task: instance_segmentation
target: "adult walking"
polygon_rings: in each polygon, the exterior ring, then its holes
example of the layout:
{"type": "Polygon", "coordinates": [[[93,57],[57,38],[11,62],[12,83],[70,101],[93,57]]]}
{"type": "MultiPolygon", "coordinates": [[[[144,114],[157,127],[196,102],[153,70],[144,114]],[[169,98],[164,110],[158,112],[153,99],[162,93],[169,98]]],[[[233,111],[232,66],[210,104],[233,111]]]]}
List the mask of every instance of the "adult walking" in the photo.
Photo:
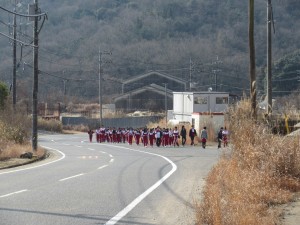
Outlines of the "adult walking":
{"type": "Polygon", "coordinates": [[[94,131],[90,129],[88,132],[89,137],[89,141],[92,142],[92,138],[93,138],[94,131]]]}
{"type": "Polygon", "coordinates": [[[196,135],[197,137],[197,133],[195,127],[194,129],[194,125],[193,124],[189,132],[189,136],[191,140],[191,145],[194,146],[194,139],[196,135]]]}
{"type": "Polygon", "coordinates": [[[184,146],[186,142],[186,137],[187,133],[185,128],[183,124],[182,127],[182,128],[180,132],[180,135],[182,139],[181,138],[182,146],[184,146]]]}
{"type": "Polygon", "coordinates": [[[206,128],[206,127],[205,125],[201,131],[200,138],[201,138],[202,146],[205,150],[207,140],[208,138],[208,134],[206,128]]]}
{"type": "Polygon", "coordinates": [[[218,143],[218,148],[221,148],[223,137],[223,127],[221,127],[217,135],[218,143]]]}

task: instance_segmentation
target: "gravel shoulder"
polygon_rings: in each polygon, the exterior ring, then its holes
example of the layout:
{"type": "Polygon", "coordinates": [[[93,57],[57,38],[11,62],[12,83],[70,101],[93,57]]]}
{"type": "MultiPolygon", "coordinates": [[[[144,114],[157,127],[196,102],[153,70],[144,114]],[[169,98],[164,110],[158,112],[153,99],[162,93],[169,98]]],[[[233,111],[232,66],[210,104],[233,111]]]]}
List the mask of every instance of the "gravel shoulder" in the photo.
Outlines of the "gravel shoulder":
{"type": "Polygon", "coordinates": [[[300,223],[300,193],[298,193],[297,195],[296,193],[295,199],[294,201],[287,204],[283,207],[283,212],[284,212],[282,221],[283,223],[283,225],[299,225],[300,223]]]}

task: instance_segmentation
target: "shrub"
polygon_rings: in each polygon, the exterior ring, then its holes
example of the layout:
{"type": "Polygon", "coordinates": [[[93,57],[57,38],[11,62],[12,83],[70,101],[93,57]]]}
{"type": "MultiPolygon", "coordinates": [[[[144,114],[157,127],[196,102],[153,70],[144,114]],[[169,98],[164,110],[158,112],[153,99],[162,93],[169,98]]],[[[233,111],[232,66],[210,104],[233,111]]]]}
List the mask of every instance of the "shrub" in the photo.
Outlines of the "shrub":
{"type": "Polygon", "coordinates": [[[30,121],[26,114],[20,109],[13,110],[12,107],[5,107],[7,108],[1,110],[0,119],[0,135],[4,140],[8,141],[12,141],[15,143],[19,144],[23,144],[29,141],[30,132],[30,128],[31,126],[30,121]]]}
{"type": "Polygon", "coordinates": [[[300,191],[300,153],[299,142],[296,138],[279,136],[271,134],[270,130],[264,121],[255,121],[250,118],[250,103],[247,101],[243,101],[235,108],[230,110],[230,120],[232,149],[228,152],[226,152],[220,161],[209,174],[206,180],[206,184],[203,194],[203,201],[197,206],[197,224],[217,225],[264,224],[278,224],[280,212],[274,206],[290,201],[293,196],[293,191],[300,191]]]}
{"type": "Polygon", "coordinates": [[[62,123],[60,121],[56,120],[50,120],[40,119],[39,117],[38,122],[38,129],[45,130],[45,131],[49,131],[53,132],[62,133],[63,127],[62,123]]]}

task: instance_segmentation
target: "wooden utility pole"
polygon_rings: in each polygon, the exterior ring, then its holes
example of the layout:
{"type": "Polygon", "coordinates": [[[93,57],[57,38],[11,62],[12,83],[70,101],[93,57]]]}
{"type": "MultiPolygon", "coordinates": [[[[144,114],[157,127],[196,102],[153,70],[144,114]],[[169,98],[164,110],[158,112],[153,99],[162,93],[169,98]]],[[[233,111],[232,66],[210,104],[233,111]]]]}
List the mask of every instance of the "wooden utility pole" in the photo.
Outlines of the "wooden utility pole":
{"type": "MultiPolygon", "coordinates": [[[[16,46],[17,42],[16,40],[17,36],[16,27],[16,14],[15,13],[14,15],[13,16],[13,77],[12,81],[13,99],[13,106],[14,110],[16,106],[16,64],[16,46]]],[[[16,13],[16,8],[17,7],[16,0],[15,0],[14,11],[16,13]]]]}
{"type": "Polygon", "coordinates": [[[100,74],[98,74],[99,78],[98,76],[99,82],[99,105],[100,109],[99,114],[100,112],[99,119],[99,126],[102,126],[103,115],[102,114],[103,107],[102,106],[102,83],[101,68],[102,70],[101,66],[102,62],[101,56],[102,54],[99,46],[99,69],[98,73],[100,74]]]}
{"type": "Polygon", "coordinates": [[[112,55],[112,52],[110,51],[105,51],[101,52],[100,46],[99,49],[99,66],[98,70],[99,69],[98,73],[99,79],[98,77],[99,81],[99,98],[100,114],[100,120],[99,118],[100,126],[104,125],[102,124],[103,122],[103,114],[102,112],[103,108],[102,93],[103,95],[102,91],[103,87],[102,80],[103,82],[102,78],[102,74],[101,73],[103,68],[102,67],[103,64],[102,59],[102,55],[112,55]]]}
{"type": "Polygon", "coordinates": [[[267,11],[267,103],[268,101],[267,113],[269,116],[272,112],[272,36],[271,32],[272,24],[272,9],[271,0],[268,0],[267,11]]]}
{"type": "Polygon", "coordinates": [[[255,55],[255,51],[254,32],[254,0],[249,0],[248,12],[249,16],[248,25],[249,45],[249,57],[250,61],[249,65],[250,81],[250,91],[251,109],[251,113],[252,119],[256,119],[257,115],[256,114],[256,98],[257,94],[256,89],[256,72],[255,55]]]}
{"type": "MultiPolygon", "coordinates": [[[[35,153],[37,150],[37,141],[38,137],[37,130],[37,119],[38,121],[37,115],[38,95],[38,71],[39,73],[38,66],[38,21],[39,17],[35,16],[34,19],[33,35],[34,41],[33,60],[33,85],[32,114],[32,148],[35,153]]],[[[36,15],[38,14],[38,0],[34,0],[34,4],[35,10],[34,9],[35,15],[36,15]]]]}
{"type": "Polygon", "coordinates": [[[164,83],[165,89],[165,119],[166,127],[167,129],[168,120],[167,116],[168,117],[167,99],[167,83],[164,83]]]}

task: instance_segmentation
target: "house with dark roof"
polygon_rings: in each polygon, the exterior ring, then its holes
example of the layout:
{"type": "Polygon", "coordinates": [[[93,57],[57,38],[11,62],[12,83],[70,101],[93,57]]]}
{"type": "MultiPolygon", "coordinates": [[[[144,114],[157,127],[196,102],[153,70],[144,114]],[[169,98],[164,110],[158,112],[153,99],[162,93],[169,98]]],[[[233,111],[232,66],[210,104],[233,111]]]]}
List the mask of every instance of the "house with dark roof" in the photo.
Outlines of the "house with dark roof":
{"type": "Polygon", "coordinates": [[[173,91],[185,91],[188,83],[184,80],[164,73],[153,71],[137,76],[122,82],[122,90],[121,95],[114,98],[114,102],[117,110],[122,110],[128,112],[130,112],[138,110],[163,111],[167,108],[168,109],[172,109],[173,105],[173,91]]]}

